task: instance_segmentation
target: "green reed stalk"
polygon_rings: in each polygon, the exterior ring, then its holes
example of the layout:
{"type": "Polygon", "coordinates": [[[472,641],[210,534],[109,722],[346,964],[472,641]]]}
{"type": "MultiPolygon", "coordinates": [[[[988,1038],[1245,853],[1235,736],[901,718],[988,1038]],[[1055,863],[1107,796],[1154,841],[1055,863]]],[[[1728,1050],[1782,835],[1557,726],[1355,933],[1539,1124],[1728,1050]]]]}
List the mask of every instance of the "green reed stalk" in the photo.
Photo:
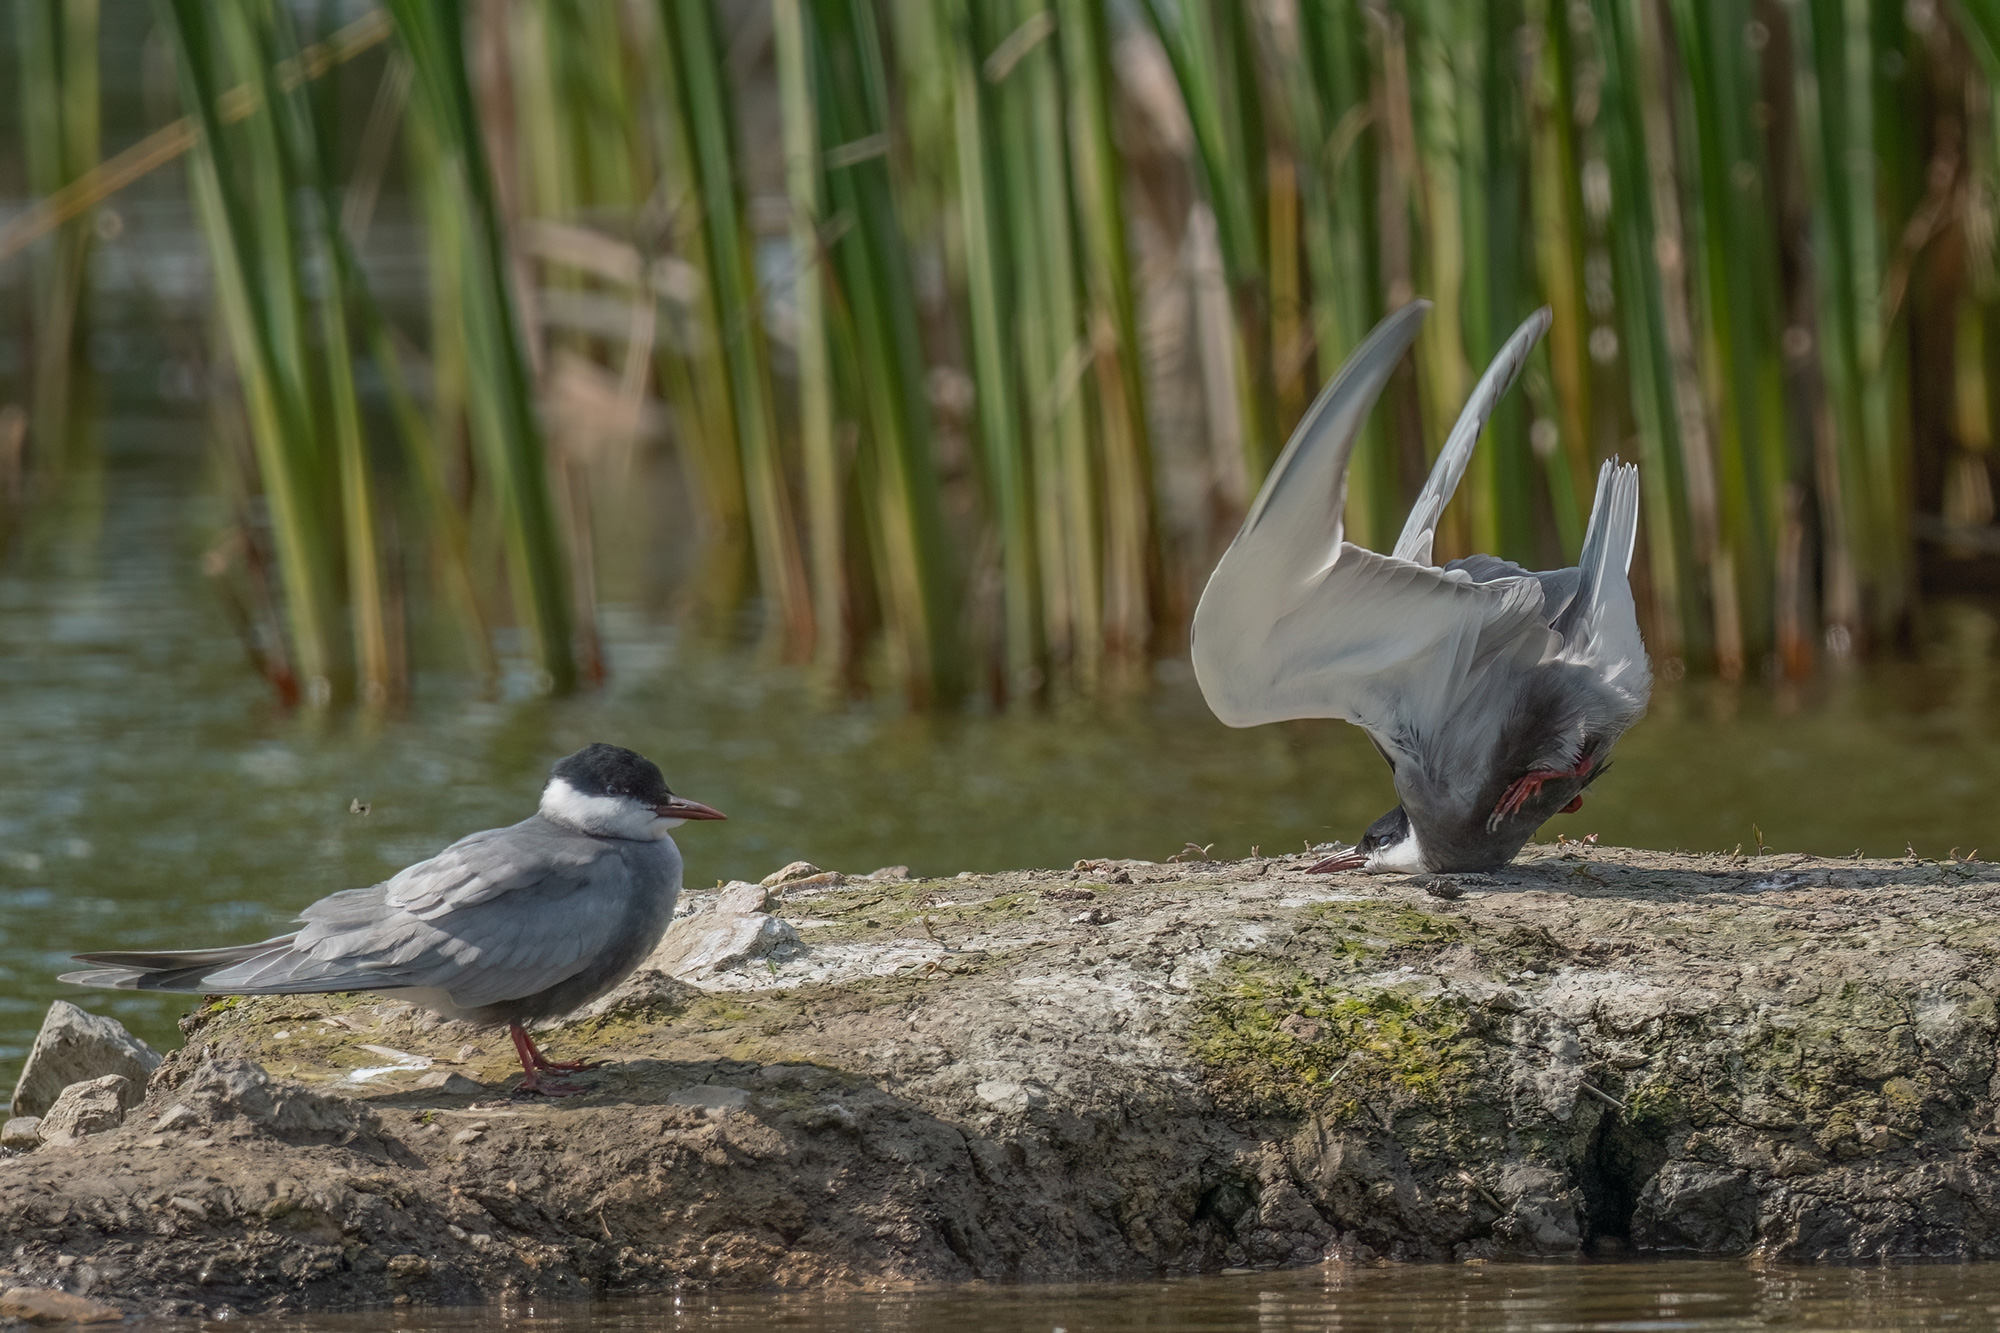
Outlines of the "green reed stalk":
{"type": "Polygon", "coordinates": [[[1778,542],[1788,467],[1786,418],[1780,349],[1784,321],[1772,198],[1756,116],[1762,93],[1754,56],[1743,37],[1754,19],[1745,0],[1719,5],[1679,0],[1671,7],[1681,59],[1688,78],[1695,143],[1682,156],[1696,164],[1689,192],[1695,197],[1694,258],[1705,306],[1704,373],[1709,401],[1716,404],[1718,487],[1723,543],[1733,551],[1746,659],[1757,662],[1771,646],[1778,542]]]}
{"type": "Polygon", "coordinates": [[[1059,37],[1069,106],[1071,179],[1075,210],[1081,224],[1089,305],[1085,330],[1096,375],[1103,490],[1102,553],[1104,588],[1103,632],[1108,656],[1127,660],[1144,656],[1150,627],[1153,574],[1158,567],[1152,457],[1146,421],[1132,269],[1122,197],[1120,163],[1113,137],[1109,34],[1101,0],[1059,0],[1059,37]]]}
{"type": "Polygon", "coordinates": [[[717,313],[762,591],[774,609],[771,624],[787,654],[807,654],[813,641],[812,600],[798,541],[779,445],[759,293],[736,174],[732,108],[721,78],[723,55],[707,0],[686,0],[667,4],[667,26],[681,113],[689,124],[708,260],[707,277],[714,288],[717,313]]]}
{"type": "Polygon", "coordinates": [[[173,41],[184,105],[199,119],[204,140],[189,160],[196,206],[209,243],[219,312],[243,391],[251,439],[269,507],[294,655],[306,699],[320,707],[333,700],[338,669],[334,617],[338,557],[328,543],[324,502],[330,479],[305,376],[309,363],[303,340],[304,299],[293,239],[289,185],[297,180],[280,148],[270,114],[254,115],[226,131],[217,108],[219,95],[237,81],[223,62],[239,66],[259,58],[250,20],[241,5],[210,6],[197,0],[163,0],[163,24],[173,41]]]}
{"type": "Polygon", "coordinates": [[[1813,229],[1819,363],[1827,394],[1826,420],[1819,424],[1818,476],[1826,533],[1825,619],[1856,641],[1866,625],[1862,588],[1875,566],[1877,546],[1866,486],[1866,436],[1874,414],[1871,361],[1879,342],[1875,329],[1875,226],[1871,169],[1855,160],[1854,131],[1867,128],[1868,72],[1850,57],[1846,6],[1840,0],[1810,0],[1792,10],[1794,93],[1813,229]],[[1856,97],[1864,104],[1860,113],[1849,105],[1856,97]],[[1849,88],[1859,74],[1862,89],[1849,88]]]}
{"type": "Polygon", "coordinates": [[[846,329],[848,379],[858,387],[865,436],[858,460],[864,513],[876,540],[876,571],[897,665],[907,691],[916,703],[956,701],[964,689],[955,603],[955,559],[947,543],[930,436],[928,392],[908,250],[889,170],[889,89],[872,8],[863,0],[815,0],[813,30],[821,36],[817,82],[828,202],[850,224],[829,247],[839,281],[846,329]]]}
{"type": "Polygon", "coordinates": [[[1537,270],[1543,299],[1553,310],[1548,349],[1559,439],[1543,460],[1559,542],[1567,559],[1580,551],[1592,498],[1591,411],[1592,374],[1587,346],[1590,318],[1585,291],[1584,258],[1588,227],[1581,196],[1575,112],[1576,100],[1570,14],[1566,0],[1541,0],[1537,25],[1539,44],[1530,104],[1530,187],[1537,270]]]}
{"type": "Polygon", "coordinates": [[[999,531],[1004,669],[1002,692],[1006,699],[1033,698],[1045,681],[1036,515],[1027,438],[1022,425],[1012,332],[1016,311],[1014,257],[1007,210],[996,199],[1006,199],[1007,163],[989,85],[982,71],[994,44],[981,20],[993,7],[992,0],[951,0],[953,51],[953,118],[956,132],[958,203],[964,239],[968,321],[985,478],[999,531]]]}
{"type": "MultiPolygon", "coordinates": [[[[1312,320],[1321,375],[1331,375],[1384,313],[1381,297],[1377,141],[1380,129],[1373,121],[1365,14],[1356,0],[1309,0],[1299,6],[1298,59],[1285,60],[1277,37],[1271,44],[1288,75],[1286,85],[1298,158],[1304,246],[1312,292],[1312,320]]],[[[1350,466],[1346,517],[1349,539],[1374,550],[1392,544],[1403,520],[1403,498],[1383,414],[1371,414],[1350,466]]]]}
{"type": "MultiPolygon", "coordinates": [[[[99,154],[98,0],[16,0],[15,15],[23,155],[29,191],[47,198],[97,165],[99,154]]],[[[84,462],[73,431],[74,369],[83,362],[84,310],[94,220],[86,215],[64,223],[50,240],[45,256],[31,268],[33,351],[30,444],[47,492],[65,490],[84,462]]]]}
{"type": "Polygon", "coordinates": [[[436,197],[452,215],[448,224],[459,240],[460,322],[469,378],[478,388],[468,399],[473,436],[500,499],[510,578],[517,613],[552,692],[567,693],[578,683],[567,563],[550,493],[547,464],[508,273],[508,252],[466,69],[462,5],[457,0],[387,0],[416,75],[411,112],[428,120],[446,183],[436,197]]]}
{"type": "Polygon", "coordinates": [[[650,76],[645,99],[666,242],[674,256],[702,275],[680,336],[667,338],[655,362],[665,396],[676,410],[676,437],[684,460],[703,493],[702,513],[711,530],[696,586],[711,623],[724,624],[734,612],[754,556],[743,455],[738,445],[730,375],[724,352],[725,334],[711,263],[692,124],[684,111],[667,7],[634,11],[645,25],[634,44],[647,55],[643,65],[650,76]]]}
{"type": "MultiPolygon", "coordinates": [[[[1033,238],[1041,263],[1022,269],[1039,288],[1040,321],[1030,382],[1031,404],[1047,430],[1048,466],[1040,473],[1047,483],[1044,502],[1060,532],[1059,546],[1043,566],[1063,573],[1070,618],[1065,628],[1071,672],[1082,689],[1093,689],[1098,682],[1103,646],[1103,579],[1098,487],[1090,435],[1092,411],[1085,373],[1090,355],[1082,297],[1083,278],[1071,205],[1066,108],[1059,56],[1053,41],[1044,41],[1021,57],[1010,78],[1018,80],[1027,104],[1032,166],[1033,238]]],[[[1036,0],[1027,0],[1014,11],[1025,22],[1043,11],[1036,0]]]]}
{"type": "Polygon", "coordinates": [[[825,219],[822,155],[805,0],[773,0],[774,36],[782,110],[787,190],[791,207],[790,226],[799,387],[800,444],[803,463],[818,667],[824,680],[835,683],[848,675],[852,660],[844,473],[835,438],[833,373],[826,310],[827,271],[820,236],[825,219]]]}
{"type": "Polygon", "coordinates": [[[1643,90],[1639,79],[1638,18],[1631,0],[1592,0],[1597,48],[1604,72],[1601,113],[1612,204],[1611,247],[1642,472],[1643,536],[1649,558],[1645,569],[1652,599],[1651,646],[1656,658],[1679,658],[1707,639],[1694,608],[1692,559],[1685,526],[1685,483],[1682,475],[1674,370],[1669,352],[1661,274],[1656,258],[1653,187],[1648,167],[1643,90]]]}
{"type": "Polygon", "coordinates": [[[1245,7],[1212,0],[1145,0],[1144,11],[1164,46],[1179,82],[1197,147],[1197,173],[1216,217],[1218,240],[1237,310],[1239,400],[1246,478],[1253,494],[1278,448],[1275,395],[1271,364],[1268,298],[1268,223],[1264,213],[1267,148],[1264,137],[1259,84],[1245,7]]]}

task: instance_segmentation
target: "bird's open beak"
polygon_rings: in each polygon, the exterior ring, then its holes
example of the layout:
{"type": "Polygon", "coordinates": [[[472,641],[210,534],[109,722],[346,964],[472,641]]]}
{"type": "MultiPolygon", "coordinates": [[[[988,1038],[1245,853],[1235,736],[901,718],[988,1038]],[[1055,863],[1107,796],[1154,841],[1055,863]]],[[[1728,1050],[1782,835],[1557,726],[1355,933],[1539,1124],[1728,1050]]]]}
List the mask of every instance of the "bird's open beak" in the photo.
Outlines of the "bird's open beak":
{"type": "Polygon", "coordinates": [[[1308,868],[1307,873],[1330,873],[1365,868],[1368,858],[1357,850],[1350,849],[1324,859],[1308,868]]]}
{"type": "Polygon", "coordinates": [[[673,796],[666,802],[652,807],[658,817],[684,820],[725,820],[728,816],[707,805],[679,796],[673,796]]]}

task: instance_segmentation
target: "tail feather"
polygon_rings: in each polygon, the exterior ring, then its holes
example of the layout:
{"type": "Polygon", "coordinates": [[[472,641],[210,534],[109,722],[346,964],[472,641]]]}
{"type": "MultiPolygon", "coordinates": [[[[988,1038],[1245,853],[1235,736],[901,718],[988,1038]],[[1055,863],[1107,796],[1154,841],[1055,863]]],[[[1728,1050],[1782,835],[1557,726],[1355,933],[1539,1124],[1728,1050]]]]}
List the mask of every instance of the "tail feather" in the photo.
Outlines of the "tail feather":
{"type": "Polygon", "coordinates": [[[208,994],[297,994],[369,989],[381,978],[343,977],[288,977],[284,967],[271,976],[271,969],[288,958],[306,962],[290,948],[297,936],[289,935],[251,944],[207,949],[172,951],[112,951],[74,955],[75,961],[96,965],[91,968],[61,975],[61,982],[110,989],[208,994]],[[252,985],[232,984],[228,974],[248,971],[258,978],[252,985]]]}
{"type": "Polygon", "coordinates": [[[1633,651],[1644,654],[1637,644],[1636,611],[1627,578],[1635,545],[1640,501],[1638,466],[1613,459],[1601,464],[1594,503],[1578,565],[1583,581],[1577,597],[1553,627],[1568,641],[1579,642],[1612,633],[1620,640],[1631,639],[1633,651]]]}

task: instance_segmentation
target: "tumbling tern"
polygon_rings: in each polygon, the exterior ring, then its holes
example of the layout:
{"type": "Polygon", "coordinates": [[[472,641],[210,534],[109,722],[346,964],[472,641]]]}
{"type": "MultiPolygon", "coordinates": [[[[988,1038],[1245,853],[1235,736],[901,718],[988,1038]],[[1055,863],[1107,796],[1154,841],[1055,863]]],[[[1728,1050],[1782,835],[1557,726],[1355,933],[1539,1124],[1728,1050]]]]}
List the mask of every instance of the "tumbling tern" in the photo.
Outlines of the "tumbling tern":
{"type": "Polygon", "coordinates": [[[599,742],[555,764],[535,815],[513,826],[474,833],[373,887],[338,892],[303,909],[298,932],[256,943],[205,950],[83,953],[75,958],[94,967],[62,976],[64,982],[119,989],[247,995],[390,992],[450,1019],[507,1026],[526,1075],[518,1091],[559,1096],[583,1090],[544,1075],[589,1068],[584,1062],[552,1062],[539,1050],[522,1024],[568,1013],[613,989],[652,951],[670,924],[681,885],[682,859],[668,832],[688,820],[724,820],[720,811],[670,792],[657,765],[630,750],[599,742]]]}
{"type": "Polygon", "coordinates": [[[1580,807],[1584,788],[1604,773],[1613,744],[1644,713],[1652,681],[1627,576],[1638,520],[1638,468],[1613,461],[1603,464],[1578,566],[1539,573],[1490,555],[1471,555],[1436,566],[1431,558],[1435,530],[1488,418],[1550,322],[1545,308],[1519,327],[1481,378],[1443,447],[1391,555],[1343,541],[1342,513],[1349,460],[1367,414],[1418,331],[1430,303],[1405,305],[1377,326],[1313,405],[1284,450],[1204,590],[1193,621],[1192,656],[1201,691],[1220,721],[1237,728],[1307,716],[1342,718],[1363,728],[1390,765],[1400,804],[1371,825],[1357,846],[1313,865],[1314,871],[1449,872],[1491,870],[1507,863],[1550,816],[1580,807]]]}

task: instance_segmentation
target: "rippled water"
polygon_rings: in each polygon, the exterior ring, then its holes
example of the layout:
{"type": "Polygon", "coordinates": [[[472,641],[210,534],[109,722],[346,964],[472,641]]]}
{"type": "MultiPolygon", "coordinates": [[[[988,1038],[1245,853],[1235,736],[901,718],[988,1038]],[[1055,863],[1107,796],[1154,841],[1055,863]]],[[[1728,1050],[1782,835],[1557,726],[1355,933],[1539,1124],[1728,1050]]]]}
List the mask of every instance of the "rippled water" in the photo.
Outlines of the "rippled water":
{"type": "MultiPolygon", "coordinates": [[[[197,534],[207,511],[201,427],[148,415],[105,423],[106,506],[97,538],[20,544],[0,575],[0,1062],[1,1082],[58,994],[116,1014],[153,1042],[174,1043],[174,1000],[60,988],[52,978],[76,949],[234,943],[278,931],[297,907],[332,890],[375,881],[467,832],[527,815],[550,760],[594,738],[629,744],[660,760],[675,788],[727,810],[729,823],[689,826],[681,837],[691,883],[759,876],[795,857],[850,871],[907,863],[918,875],[1067,863],[1086,856],[1163,858],[1193,841],[1229,857],[1354,835],[1394,800],[1385,768],[1357,730],[1332,722],[1229,731],[1209,717],[1181,662],[1162,665],[1157,688],[1110,705],[1017,716],[908,717],[893,701],[828,710],[793,673],[760,665],[752,653],[684,639],[658,614],[616,603],[606,610],[613,678],[604,691],[570,700],[478,700],[461,677],[425,677],[409,720],[287,716],[275,709],[199,570],[197,534]]],[[[1934,609],[1919,658],[1829,677],[1796,691],[1690,684],[1664,689],[1582,811],[1547,828],[1643,846],[1725,849],[1740,845],[1823,852],[2000,851],[2000,714],[1994,693],[1993,615],[1964,604],[1934,609]]]]}
{"type": "Polygon", "coordinates": [[[636,1299],[569,1306],[391,1311],[248,1323],[290,1333],[353,1333],[377,1329],[411,1333],[703,1333],[742,1329],[811,1329],[826,1333],[1228,1333],[1253,1329],[1265,1333],[1641,1333],[1781,1329],[1791,1333],[1871,1333],[1875,1330],[1978,1329],[2000,1325],[2000,1264],[1968,1264],[1887,1269],[1795,1269],[1713,1261],[1309,1269],[1132,1283],[1042,1287],[985,1285],[852,1294],[730,1294],[636,1299]]]}

